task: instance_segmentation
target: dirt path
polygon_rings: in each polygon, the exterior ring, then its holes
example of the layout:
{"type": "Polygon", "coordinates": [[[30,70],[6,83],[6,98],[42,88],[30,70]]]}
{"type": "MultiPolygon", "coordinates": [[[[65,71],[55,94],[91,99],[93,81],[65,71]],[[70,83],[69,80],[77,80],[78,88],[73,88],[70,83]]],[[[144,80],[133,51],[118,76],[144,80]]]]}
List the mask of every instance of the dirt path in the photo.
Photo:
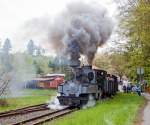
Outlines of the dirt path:
{"type": "Polygon", "coordinates": [[[143,94],[143,95],[147,100],[147,104],[145,108],[144,107],[143,116],[142,124],[140,125],[150,125],[150,94],[145,94],[147,93],[143,94]]]}

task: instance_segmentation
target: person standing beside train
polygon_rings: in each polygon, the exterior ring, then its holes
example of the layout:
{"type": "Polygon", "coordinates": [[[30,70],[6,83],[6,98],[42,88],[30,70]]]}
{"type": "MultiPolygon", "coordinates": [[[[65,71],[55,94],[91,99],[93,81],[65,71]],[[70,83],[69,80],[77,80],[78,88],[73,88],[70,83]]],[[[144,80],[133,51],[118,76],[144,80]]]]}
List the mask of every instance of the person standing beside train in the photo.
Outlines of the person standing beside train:
{"type": "Polygon", "coordinates": [[[126,92],[127,92],[128,80],[123,80],[123,91],[126,92]]]}

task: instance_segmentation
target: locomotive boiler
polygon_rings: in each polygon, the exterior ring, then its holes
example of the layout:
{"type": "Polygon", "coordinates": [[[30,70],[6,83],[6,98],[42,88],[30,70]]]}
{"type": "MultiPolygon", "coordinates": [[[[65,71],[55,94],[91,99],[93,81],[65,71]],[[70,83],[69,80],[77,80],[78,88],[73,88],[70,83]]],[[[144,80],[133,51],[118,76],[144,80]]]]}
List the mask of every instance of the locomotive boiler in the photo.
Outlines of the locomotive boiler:
{"type": "Polygon", "coordinates": [[[70,79],[66,81],[58,86],[58,91],[60,94],[61,95],[57,97],[61,105],[77,106],[81,106],[87,103],[89,99],[89,96],[92,95],[95,100],[99,100],[106,97],[109,97],[116,94],[118,87],[117,77],[114,75],[107,74],[107,72],[103,70],[96,69],[92,69],[92,66],[83,66],[81,67],[72,67],[72,71],[70,79]]]}

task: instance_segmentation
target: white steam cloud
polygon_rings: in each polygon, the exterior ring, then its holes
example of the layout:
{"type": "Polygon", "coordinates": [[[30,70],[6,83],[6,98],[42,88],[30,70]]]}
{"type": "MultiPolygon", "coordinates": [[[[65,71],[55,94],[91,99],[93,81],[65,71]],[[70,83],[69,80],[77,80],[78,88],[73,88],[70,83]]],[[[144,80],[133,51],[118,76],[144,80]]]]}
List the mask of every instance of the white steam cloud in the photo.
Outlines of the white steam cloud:
{"type": "Polygon", "coordinates": [[[58,93],[57,96],[52,97],[52,99],[46,103],[48,103],[48,108],[56,110],[56,109],[60,109],[58,110],[65,108],[67,106],[64,106],[60,105],[59,101],[57,97],[58,96],[60,96],[58,93]]]}

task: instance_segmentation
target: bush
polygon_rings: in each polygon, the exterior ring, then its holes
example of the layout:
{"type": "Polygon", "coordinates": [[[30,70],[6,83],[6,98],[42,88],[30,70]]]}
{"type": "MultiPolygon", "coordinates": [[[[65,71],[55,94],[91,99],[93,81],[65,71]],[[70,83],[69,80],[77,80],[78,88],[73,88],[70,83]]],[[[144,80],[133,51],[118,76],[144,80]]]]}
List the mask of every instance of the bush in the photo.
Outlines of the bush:
{"type": "Polygon", "coordinates": [[[0,99],[0,106],[8,106],[8,103],[6,99],[0,99]]]}

